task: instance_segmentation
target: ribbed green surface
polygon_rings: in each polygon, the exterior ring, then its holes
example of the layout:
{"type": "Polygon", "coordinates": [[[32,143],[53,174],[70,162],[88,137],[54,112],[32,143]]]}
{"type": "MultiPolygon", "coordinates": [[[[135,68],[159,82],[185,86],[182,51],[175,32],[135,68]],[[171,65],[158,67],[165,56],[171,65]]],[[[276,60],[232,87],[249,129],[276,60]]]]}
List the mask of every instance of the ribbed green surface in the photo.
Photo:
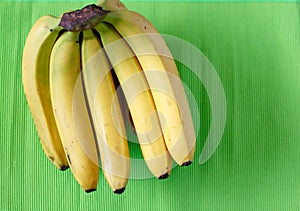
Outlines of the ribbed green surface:
{"type": "Polygon", "coordinates": [[[91,2],[80,1],[69,3],[42,3],[0,2],[1,27],[0,32],[0,92],[0,210],[32,211],[45,210],[171,210],[300,210],[300,46],[300,34],[299,3],[240,3],[126,2],[127,7],[139,12],[152,21],[162,33],[179,37],[193,44],[205,54],[214,66],[222,82],[225,91],[227,103],[227,121],[223,138],[214,156],[205,165],[199,165],[197,161],[209,130],[209,125],[211,117],[209,100],[204,88],[195,75],[182,64],[178,63],[183,80],[189,87],[197,102],[201,116],[201,126],[197,141],[195,161],[190,167],[182,168],[176,167],[169,178],[163,181],[152,179],[139,180],[131,179],[125,192],[121,195],[113,194],[105,181],[104,176],[100,175],[98,190],[90,195],[83,192],[72,176],[70,170],[59,172],[44,155],[24,96],[21,80],[21,61],[23,46],[28,32],[35,21],[44,14],[58,15],[67,10],[80,8],[91,2]]]}
{"type": "MultiPolygon", "coordinates": [[[[164,2],[187,2],[185,3],[192,2],[257,2],[255,3],[262,2],[298,2],[299,4],[299,0],[272,0],[268,1],[264,0],[163,0],[165,1],[157,0],[126,0],[121,2],[127,3],[127,2],[131,3],[136,2],[153,2],[157,3],[164,2]]],[[[53,1],[45,0],[2,0],[5,2],[61,2],[60,0],[51,0],[53,1]]],[[[71,3],[78,2],[87,2],[83,0],[64,0],[63,2],[73,2],[71,3]]]]}

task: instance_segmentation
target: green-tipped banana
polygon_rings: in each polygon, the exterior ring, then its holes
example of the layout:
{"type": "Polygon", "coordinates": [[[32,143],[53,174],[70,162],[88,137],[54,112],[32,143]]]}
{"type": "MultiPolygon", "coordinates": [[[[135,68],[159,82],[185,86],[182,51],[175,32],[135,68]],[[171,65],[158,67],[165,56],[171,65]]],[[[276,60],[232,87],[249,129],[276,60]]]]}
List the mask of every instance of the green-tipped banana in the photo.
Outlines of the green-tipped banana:
{"type": "Polygon", "coordinates": [[[158,178],[166,178],[170,173],[172,165],[170,156],[166,148],[154,102],[146,79],[137,59],[127,44],[114,29],[115,28],[103,23],[99,23],[96,28],[99,32],[106,52],[117,76],[127,101],[128,105],[140,144],[144,159],[150,171],[158,178]]]}
{"type": "Polygon", "coordinates": [[[185,95],[183,95],[184,91],[182,84],[177,82],[179,78],[178,72],[174,63],[164,56],[169,54],[169,50],[166,48],[166,54],[163,54],[157,50],[166,45],[161,42],[157,42],[163,45],[162,46],[154,45],[155,36],[159,38],[152,25],[144,18],[136,13],[129,11],[110,12],[105,16],[104,21],[113,25],[129,45],[135,54],[146,76],[150,88],[151,88],[154,101],[160,116],[161,123],[166,144],[169,151],[174,160],[180,165],[187,165],[192,163],[196,139],[195,138],[193,124],[187,101],[185,95]],[[152,41],[149,37],[149,34],[145,33],[148,27],[157,35],[152,35],[152,41]],[[177,96],[175,91],[180,92],[177,96]],[[140,29],[144,27],[144,31],[140,29]],[[179,100],[184,102],[179,103],[179,100]],[[176,84],[180,86],[173,86],[176,84]]]}
{"type": "Polygon", "coordinates": [[[107,182],[115,193],[122,193],[126,186],[129,177],[130,169],[130,160],[125,128],[120,106],[116,92],[109,62],[101,45],[96,35],[91,30],[83,31],[82,50],[81,48],[82,56],[83,74],[84,84],[95,129],[97,136],[98,146],[100,153],[102,169],[107,182]]]}
{"type": "Polygon", "coordinates": [[[77,181],[86,192],[96,190],[98,179],[98,172],[97,153],[91,124],[90,123],[83,92],[81,78],[80,46],[79,39],[79,33],[75,32],[66,32],[60,36],[60,37],[55,44],[52,51],[50,59],[50,90],[53,109],[55,118],[64,149],[72,172],[77,181]]]}
{"type": "Polygon", "coordinates": [[[54,164],[57,168],[63,170],[67,168],[68,164],[61,142],[58,132],[53,113],[49,88],[49,61],[51,52],[54,44],[60,32],[63,28],[58,26],[60,19],[52,16],[42,16],[35,24],[29,33],[24,48],[22,66],[22,80],[28,104],[35,123],[42,146],[46,155],[54,164]]]}

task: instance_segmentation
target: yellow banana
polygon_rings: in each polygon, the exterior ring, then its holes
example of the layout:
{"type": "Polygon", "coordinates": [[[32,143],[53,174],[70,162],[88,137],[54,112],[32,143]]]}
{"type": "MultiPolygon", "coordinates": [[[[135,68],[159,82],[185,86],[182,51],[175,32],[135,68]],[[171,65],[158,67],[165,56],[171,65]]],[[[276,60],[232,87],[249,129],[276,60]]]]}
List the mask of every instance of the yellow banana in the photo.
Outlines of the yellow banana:
{"type": "Polygon", "coordinates": [[[62,146],[60,137],[58,132],[53,113],[49,88],[49,59],[52,48],[60,32],[63,28],[58,26],[60,19],[52,16],[42,16],[35,24],[29,33],[24,48],[22,66],[22,80],[28,104],[33,117],[42,146],[45,153],[58,169],[63,170],[68,168],[68,163],[62,146]]]}
{"type": "Polygon", "coordinates": [[[98,5],[101,6],[104,10],[109,11],[120,11],[127,10],[127,9],[123,3],[118,0],[98,0],[98,5]]]}
{"type": "Polygon", "coordinates": [[[85,103],[84,94],[82,88],[80,58],[80,54],[79,33],[75,32],[65,32],[57,40],[53,48],[50,59],[50,90],[55,119],[57,124],[59,133],[61,137],[62,143],[72,172],[75,178],[81,186],[86,192],[90,192],[96,189],[98,178],[98,167],[96,147],[91,124],[89,120],[88,112],[85,103]]]}
{"type": "Polygon", "coordinates": [[[132,118],[139,141],[143,156],[150,171],[158,178],[163,179],[168,177],[170,173],[172,165],[171,158],[166,148],[154,102],[145,77],[137,59],[126,43],[114,29],[114,28],[109,25],[101,23],[96,26],[96,28],[99,32],[105,50],[108,56],[119,81],[127,101],[132,118]]]}
{"type": "Polygon", "coordinates": [[[169,51],[164,43],[156,40],[156,45],[154,45],[155,41],[152,36],[152,41],[146,33],[148,28],[153,33],[157,33],[153,26],[143,17],[135,12],[127,11],[118,11],[116,12],[111,12],[106,15],[103,21],[107,22],[113,25],[116,29],[127,42],[137,57],[140,64],[146,76],[150,88],[151,88],[154,101],[159,114],[167,147],[172,157],[178,164],[183,166],[188,165],[192,162],[194,153],[196,139],[195,138],[192,120],[186,97],[182,93],[184,90],[182,84],[177,82],[174,77],[178,78],[179,76],[176,66],[167,56],[160,56],[158,49],[166,50],[163,55],[169,54],[169,51]],[[189,110],[181,110],[181,108],[187,109],[189,110]],[[179,104],[176,102],[183,101],[179,104]],[[175,91],[178,91],[177,96],[175,91]]]}
{"type": "Polygon", "coordinates": [[[159,179],[167,178],[170,174],[172,166],[172,158],[181,166],[189,165],[193,159],[196,141],[191,113],[180,76],[173,58],[166,44],[153,25],[145,18],[137,13],[130,11],[118,0],[99,0],[98,5],[90,4],[80,10],[65,13],[58,18],[51,16],[44,16],[34,25],[27,38],[24,49],[22,65],[22,79],[28,103],[45,153],[60,170],[66,169],[69,165],[76,180],[87,193],[96,190],[99,170],[98,159],[99,154],[104,175],[112,190],[118,194],[124,191],[128,181],[130,172],[130,160],[124,120],[127,114],[126,105],[130,111],[130,120],[137,135],[145,162],[152,174],[159,179]],[[128,104],[123,105],[116,90],[115,75],[128,104]]]}
{"type": "Polygon", "coordinates": [[[81,53],[82,57],[83,77],[84,85],[86,92],[97,138],[98,146],[100,153],[102,168],[105,177],[112,190],[116,193],[120,194],[124,191],[129,177],[130,169],[130,160],[125,128],[123,119],[118,99],[115,95],[116,91],[111,73],[111,68],[100,42],[92,30],[83,31],[83,36],[81,53]]]}

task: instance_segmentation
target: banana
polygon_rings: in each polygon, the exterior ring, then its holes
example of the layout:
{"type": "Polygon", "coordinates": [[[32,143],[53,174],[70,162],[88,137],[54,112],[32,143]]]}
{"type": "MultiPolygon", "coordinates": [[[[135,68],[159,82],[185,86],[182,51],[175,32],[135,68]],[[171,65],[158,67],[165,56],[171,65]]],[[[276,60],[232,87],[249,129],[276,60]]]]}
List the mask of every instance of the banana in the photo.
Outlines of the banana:
{"type": "Polygon", "coordinates": [[[22,81],[28,104],[35,123],[42,147],[46,155],[54,164],[58,169],[63,170],[69,167],[61,142],[55,121],[51,103],[51,99],[49,89],[49,69],[48,69],[51,50],[60,32],[64,28],[58,27],[59,19],[52,16],[42,16],[35,24],[29,32],[23,51],[22,72],[22,81]]]}
{"type": "Polygon", "coordinates": [[[100,153],[102,168],[105,177],[113,192],[119,194],[124,191],[129,177],[130,167],[130,160],[125,128],[119,102],[117,97],[115,97],[116,92],[109,62],[101,45],[98,39],[92,30],[83,31],[83,38],[81,51],[82,61],[84,86],[86,91],[92,118],[97,136],[98,146],[100,153]]]}
{"type": "Polygon", "coordinates": [[[131,123],[138,138],[143,156],[146,164],[154,176],[160,179],[166,178],[170,175],[172,167],[172,159],[181,166],[189,165],[193,160],[196,141],[191,113],[180,76],[171,53],[162,37],[151,23],[145,18],[137,13],[130,11],[118,0],[99,0],[99,6],[92,4],[78,10],[65,13],[59,17],[45,16],[39,19],[30,31],[24,47],[22,66],[22,80],[27,100],[45,153],[58,169],[64,170],[69,167],[80,186],[88,193],[97,189],[99,166],[98,156],[101,161],[101,166],[106,180],[113,192],[120,194],[125,190],[130,174],[130,159],[125,127],[124,117],[131,123]],[[123,94],[119,95],[116,89],[120,84],[123,94]],[[125,105],[121,104],[124,97],[126,101],[125,105]],[[130,114],[126,115],[128,106],[130,114]]]}
{"type": "Polygon", "coordinates": [[[167,150],[161,128],[158,116],[153,99],[143,72],[135,56],[125,41],[121,39],[120,35],[109,25],[100,22],[96,27],[100,35],[105,50],[119,81],[127,101],[141,149],[145,161],[149,169],[157,178],[162,179],[167,178],[171,172],[172,160],[167,150]]]}
{"type": "Polygon", "coordinates": [[[83,90],[82,90],[80,53],[79,32],[65,32],[59,37],[54,46],[50,58],[50,94],[55,118],[63,146],[72,172],[75,178],[81,186],[86,192],[90,192],[96,190],[98,179],[98,169],[97,152],[93,132],[85,102],[83,90]]]}
{"type": "Polygon", "coordinates": [[[112,24],[115,28],[127,42],[135,54],[146,76],[150,88],[151,88],[153,97],[161,122],[164,136],[168,150],[173,158],[179,165],[184,166],[189,165],[193,160],[194,151],[196,142],[191,115],[186,97],[184,94],[184,89],[182,83],[177,83],[180,81],[177,69],[168,49],[165,44],[159,36],[152,24],[139,14],[131,11],[117,11],[108,13],[104,18],[103,21],[112,24]],[[149,36],[148,32],[156,34],[156,36],[149,36]]]}
{"type": "Polygon", "coordinates": [[[98,0],[98,5],[102,7],[104,10],[109,11],[120,11],[127,10],[126,6],[121,2],[118,0],[98,0]]]}

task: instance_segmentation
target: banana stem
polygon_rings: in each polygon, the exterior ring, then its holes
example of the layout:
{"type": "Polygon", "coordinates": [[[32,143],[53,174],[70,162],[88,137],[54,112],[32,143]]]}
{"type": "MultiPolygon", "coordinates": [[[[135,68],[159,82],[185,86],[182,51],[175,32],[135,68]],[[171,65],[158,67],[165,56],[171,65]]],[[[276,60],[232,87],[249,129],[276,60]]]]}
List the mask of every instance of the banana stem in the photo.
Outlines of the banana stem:
{"type": "Polygon", "coordinates": [[[86,30],[92,28],[100,22],[108,12],[108,11],[103,10],[103,8],[98,6],[94,4],[85,7],[80,10],[78,10],[70,12],[63,14],[61,21],[58,26],[61,26],[67,30],[70,31],[76,32],[86,30]]]}
{"type": "Polygon", "coordinates": [[[85,7],[80,10],[64,13],[59,24],[59,26],[61,26],[68,31],[71,31],[76,32],[85,30],[90,29],[97,25],[105,16],[108,12],[113,11],[118,11],[127,10],[123,3],[118,0],[98,0],[98,5],[92,4],[85,7]]]}

